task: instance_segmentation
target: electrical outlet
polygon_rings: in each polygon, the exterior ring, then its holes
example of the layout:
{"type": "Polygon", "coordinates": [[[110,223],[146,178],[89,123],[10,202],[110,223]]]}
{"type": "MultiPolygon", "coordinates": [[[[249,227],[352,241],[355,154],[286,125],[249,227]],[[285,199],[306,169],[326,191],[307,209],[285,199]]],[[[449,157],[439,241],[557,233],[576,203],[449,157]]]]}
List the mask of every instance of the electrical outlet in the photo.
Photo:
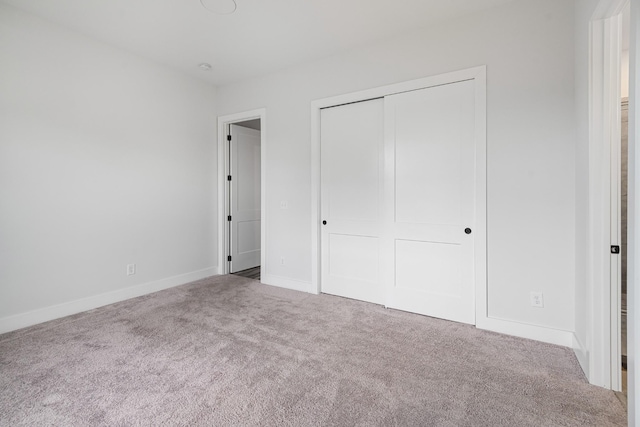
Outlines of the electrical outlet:
{"type": "Polygon", "coordinates": [[[531,306],[534,307],[540,308],[544,308],[543,292],[531,292],[530,294],[531,302],[531,306]]]}
{"type": "Polygon", "coordinates": [[[128,264],[127,267],[127,276],[134,275],[135,275],[136,271],[136,264],[128,264]]]}
{"type": "Polygon", "coordinates": [[[285,265],[285,258],[283,257],[281,257],[280,262],[281,265],[285,265]]]}
{"type": "Polygon", "coordinates": [[[280,208],[284,210],[287,209],[288,209],[288,202],[286,201],[281,201],[280,204],[280,208]]]}

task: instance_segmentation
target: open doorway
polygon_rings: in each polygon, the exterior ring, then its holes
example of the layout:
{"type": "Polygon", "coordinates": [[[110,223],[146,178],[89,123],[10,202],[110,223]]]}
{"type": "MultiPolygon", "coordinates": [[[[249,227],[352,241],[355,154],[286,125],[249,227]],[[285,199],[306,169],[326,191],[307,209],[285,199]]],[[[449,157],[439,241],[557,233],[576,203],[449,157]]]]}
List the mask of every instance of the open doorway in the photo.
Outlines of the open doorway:
{"type": "Polygon", "coordinates": [[[228,259],[230,273],[259,280],[260,276],[261,226],[260,222],[261,208],[260,162],[261,158],[260,134],[261,124],[259,118],[247,121],[230,124],[227,133],[229,174],[227,182],[229,199],[228,204],[229,208],[227,213],[229,238],[228,259]]]}
{"type": "Polygon", "coordinates": [[[233,274],[257,280],[261,279],[261,272],[264,267],[264,250],[265,242],[264,223],[265,218],[264,199],[265,153],[264,110],[257,110],[218,118],[219,137],[218,158],[219,171],[218,176],[219,182],[218,215],[220,274],[233,274]]]}

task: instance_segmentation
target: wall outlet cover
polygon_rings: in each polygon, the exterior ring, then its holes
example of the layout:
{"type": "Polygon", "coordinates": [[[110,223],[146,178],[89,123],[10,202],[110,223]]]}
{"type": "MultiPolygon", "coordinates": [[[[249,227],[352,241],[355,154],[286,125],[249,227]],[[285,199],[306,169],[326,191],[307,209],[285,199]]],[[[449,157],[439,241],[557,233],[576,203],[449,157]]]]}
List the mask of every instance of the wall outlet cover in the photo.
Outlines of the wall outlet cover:
{"type": "Polygon", "coordinates": [[[531,300],[531,306],[533,307],[540,308],[544,308],[543,292],[531,292],[530,296],[531,300]]]}
{"type": "Polygon", "coordinates": [[[127,274],[128,276],[133,275],[136,273],[136,264],[128,264],[127,267],[127,274]]]}

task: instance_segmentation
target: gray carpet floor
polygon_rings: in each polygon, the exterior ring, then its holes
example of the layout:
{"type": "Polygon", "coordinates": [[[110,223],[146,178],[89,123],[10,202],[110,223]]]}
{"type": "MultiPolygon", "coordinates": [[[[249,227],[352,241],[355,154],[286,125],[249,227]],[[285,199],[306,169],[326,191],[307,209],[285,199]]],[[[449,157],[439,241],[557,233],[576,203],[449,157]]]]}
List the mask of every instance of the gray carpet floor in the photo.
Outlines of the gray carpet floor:
{"type": "Polygon", "coordinates": [[[464,325],[393,310],[361,302],[325,295],[317,296],[270,287],[239,276],[219,276],[6,334],[0,336],[0,426],[204,425],[219,426],[624,426],[627,415],[614,393],[588,384],[570,349],[488,332],[464,325]]]}

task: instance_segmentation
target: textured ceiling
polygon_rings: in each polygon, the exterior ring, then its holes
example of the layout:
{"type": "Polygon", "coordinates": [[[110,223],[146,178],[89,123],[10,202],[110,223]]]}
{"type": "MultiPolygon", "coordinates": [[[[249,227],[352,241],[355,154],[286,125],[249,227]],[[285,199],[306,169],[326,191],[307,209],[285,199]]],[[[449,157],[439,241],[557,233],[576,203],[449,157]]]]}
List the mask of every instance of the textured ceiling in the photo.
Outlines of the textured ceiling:
{"type": "Polygon", "coordinates": [[[434,22],[507,3],[514,0],[236,0],[238,10],[230,15],[216,15],[204,9],[199,0],[3,0],[8,4],[84,34],[219,85],[265,74],[297,64],[336,54],[343,51],[428,25],[434,22]],[[212,71],[204,72],[196,66],[203,61],[212,64],[212,71]]]}

